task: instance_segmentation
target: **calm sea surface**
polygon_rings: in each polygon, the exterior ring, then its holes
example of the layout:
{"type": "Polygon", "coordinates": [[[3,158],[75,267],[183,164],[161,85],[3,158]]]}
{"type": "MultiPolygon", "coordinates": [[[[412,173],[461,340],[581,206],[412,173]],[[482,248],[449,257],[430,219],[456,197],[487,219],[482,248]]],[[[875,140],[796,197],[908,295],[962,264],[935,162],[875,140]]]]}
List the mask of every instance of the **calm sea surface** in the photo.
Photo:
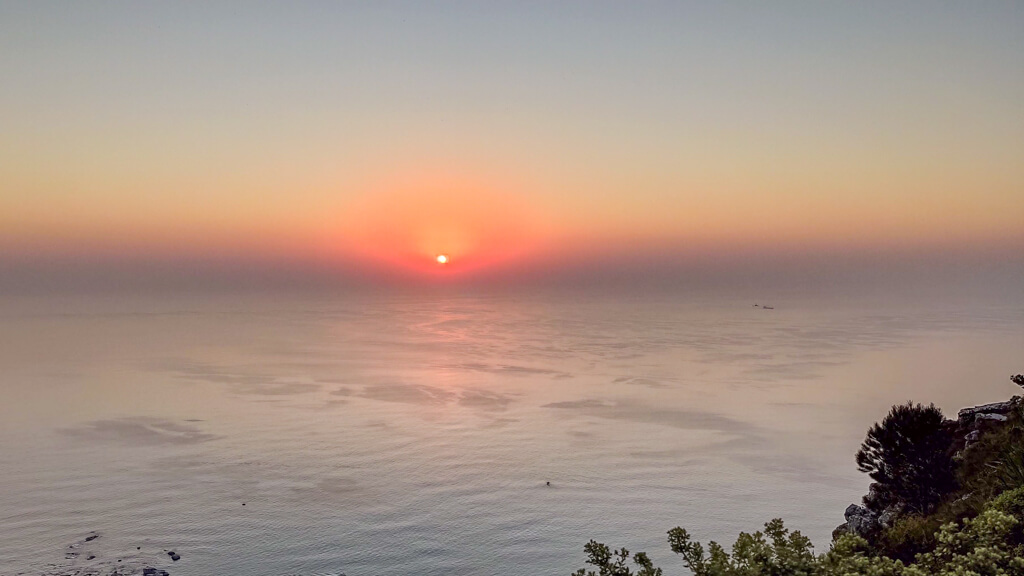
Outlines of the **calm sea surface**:
{"type": "Polygon", "coordinates": [[[174,576],[318,574],[376,575],[565,574],[583,565],[582,545],[590,538],[647,552],[672,572],[683,573],[665,545],[665,531],[680,524],[700,539],[725,541],[780,515],[824,549],[847,504],[858,500],[868,485],[852,459],[866,429],[894,403],[912,399],[936,403],[950,414],[965,405],[1004,399],[1016,391],[1006,376],[1024,370],[1024,306],[963,301],[889,305],[844,301],[776,301],[774,311],[755,308],[752,301],[696,297],[462,296],[435,292],[431,295],[180,299],[11,299],[0,301],[0,575],[117,564],[166,566],[174,576]],[[175,549],[183,558],[173,564],[162,550],[175,549]]]}

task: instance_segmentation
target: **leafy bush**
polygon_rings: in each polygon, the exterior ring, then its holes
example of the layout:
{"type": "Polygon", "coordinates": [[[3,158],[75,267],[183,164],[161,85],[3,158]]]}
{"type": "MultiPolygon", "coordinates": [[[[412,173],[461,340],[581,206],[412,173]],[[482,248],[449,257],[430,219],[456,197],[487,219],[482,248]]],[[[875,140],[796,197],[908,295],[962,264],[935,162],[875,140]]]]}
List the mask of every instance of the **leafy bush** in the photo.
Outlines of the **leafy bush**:
{"type": "Polygon", "coordinates": [[[918,554],[932,551],[937,544],[936,533],[943,524],[943,520],[935,515],[927,516],[910,515],[899,518],[890,528],[883,531],[874,542],[876,553],[906,562],[911,562],[918,554]]]}
{"type": "Polygon", "coordinates": [[[1009,514],[990,508],[976,518],[964,520],[962,526],[952,523],[944,525],[937,534],[938,545],[935,551],[918,556],[917,561],[903,572],[904,576],[931,576],[996,575],[1024,574],[1024,546],[1014,545],[1009,538],[1021,521],[1009,514]]]}
{"type": "Polygon", "coordinates": [[[866,540],[858,536],[847,534],[834,541],[830,550],[819,558],[818,575],[825,576],[901,576],[904,567],[903,563],[883,556],[877,556],[873,554],[866,540]]]}
{"type": "Polygon", "coordinates": [[[894,406],[881,423],[877,423],[869,430],[866,438],[856,456],[858,468],[869,475],[877,484],[874,498],[864,500],[866,505],[873,510],[880,511],[892,506],[911,512],[927,514],[950,492],[956,487],[953,462],[949,450],[953,437],[943,424],[945,420],[940,409],[932,405],[908,404],[894,406]]]}
{"type": "Polygon", "coordinates": [[[1024,524],[1024,487],[1013,490],[1009,491],[1003,493],[992,501],[990,505],[991,508],[1011,515],[1015,517],[1024,524]]]}
{"type": "Polygon", "coordinates": [[[634,573],[627,564],[631,553],[625,548],[614,550],[605,545],[592,540],[583,547],[588,556],[587,563],[598,568],[597,572],[581,568],[572,576],[661,576],[663,571],[659,568],[655,568],[645,553],[637,553],[634,557],[634,562],[640,569],[634,573]]]}
{"type": "Polygon", "coordinates": [[[775,519],[765,524],[765,532],[741,533],[733,546],[731,555],[715,542],[711,542],[707,555],[701,544],[692,541],[686,530],[678,527],[669,531],[668,538],[672,551],[682,556],[684,564],[697,576],[752,576],[764,574],[773,574],[799,576],[809,576],[815,574],[817,559],[813,553],[811,541],[798,531],[791,532],[785,528],[782,519],[775,519]]]}
{"type": "MultiPolygon", "coordinates": [[[[798,532],[789,532],[778,518],[767,523],[764,532],[741,533],[730,553],[712,541],[706,551],[701,544],[692,540],[686,530],[678,527],[670,531],[668,540],[673,551],[682,557],[684,565],[696,576],[1008,576],[1024,574],[1024,546],[1014,541],[1013,535],[1021,523],[1020,518],[1002,508],[1024,511],[1024,491],[1014,491],[1013,496],[992,503],[978,517],[941,526],[935,534],[936,546],[933,551],[921,554],[910,564],[873,553],[865,540],[854,535],[845,535],[836,540],[828,553],[815,556],[810,541],[798,532]]],[[[624,549],[613,551],[603,544],[592,541],[584,547],[589,556],[588,563],[599,568],[597,572],[580,569],[575,576],[662,576],[662,569],[653,566],[646,554],[636,554],[634,562],[641,568],[635,573],[628,568],[629,552],[624,549]]]]}
{"type": "Polygon", "coordinates": [[[992,501],[990,505],[991,509],[1008,514],[1017,519],[1019,523],[1011,532],[1009,539],[1010,542],[1017,545],[1024,545],[1024,487],[1013,490],[1006,491],[992,501]]]}

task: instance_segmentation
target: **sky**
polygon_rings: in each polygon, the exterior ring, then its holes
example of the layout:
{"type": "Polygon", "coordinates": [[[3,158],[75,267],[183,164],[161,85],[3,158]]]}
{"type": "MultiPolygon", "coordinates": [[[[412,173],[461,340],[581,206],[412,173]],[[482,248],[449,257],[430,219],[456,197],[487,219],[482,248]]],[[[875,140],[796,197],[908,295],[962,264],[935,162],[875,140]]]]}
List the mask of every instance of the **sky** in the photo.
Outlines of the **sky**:
{"type": "Polygon", "coordinates": [[[654,275],[772,258],[794,270],[826,261],[904,269],[907,262],[978,264],[1024,282],[1024,6],[1018,2],[715,2],[292,2],[286,3],[0,2],[0,272],[0,286],[70,282],[108,268],[130,276],[204,276],[245,269],[267,278],[313,269],[343,276],[418,282],[441,278],[537,278],[569,271],[589,278],[654,275]]]}

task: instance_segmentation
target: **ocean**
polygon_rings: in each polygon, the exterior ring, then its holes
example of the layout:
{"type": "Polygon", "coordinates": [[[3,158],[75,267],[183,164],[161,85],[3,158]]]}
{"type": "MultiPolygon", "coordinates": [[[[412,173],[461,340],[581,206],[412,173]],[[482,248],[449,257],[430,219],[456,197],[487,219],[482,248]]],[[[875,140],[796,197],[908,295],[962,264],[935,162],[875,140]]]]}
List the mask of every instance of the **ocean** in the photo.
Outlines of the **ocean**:
{"type": "Polygon", "coordinates": [[[461,293],[440,287],[423,293],[137,297],[13,297],[0,300],[0,575],[65,573],[83,568],[159,566],[175,576],[245,575],[565,575],[584,565],[583,545],[590,539],[649,553],[668,572],[685,572],[666,544],[665,531],[683,525],[699,540],[731,544],[739,531],[754,531],[776,516],[811,538],[823,552],[847,505],[860,500],[869,480],[855,469],[854,456],[867,428],[897,402],[934,402],[952,416],[960,407],[1005,399],[1017,391],[1007,376],[1024,370],[1024,303],[934,299],[879,302],[864,298],[783,298],[765,302],[714,294],[461,293]]]}

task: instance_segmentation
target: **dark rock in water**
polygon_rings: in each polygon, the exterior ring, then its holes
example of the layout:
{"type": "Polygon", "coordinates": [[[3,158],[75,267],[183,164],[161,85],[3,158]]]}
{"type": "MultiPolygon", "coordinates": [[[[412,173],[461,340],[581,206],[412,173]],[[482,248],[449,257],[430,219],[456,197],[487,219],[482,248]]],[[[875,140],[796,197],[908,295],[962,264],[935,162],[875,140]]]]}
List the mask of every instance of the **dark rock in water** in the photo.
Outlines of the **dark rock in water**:
{"type": "Polygon", "coordinates": [[[172,560],[172,561],[176,562],[180,560],[180,555],[176,553],[171,553],[170,556],[172,560]]]}
{"type": "Polygon", "coordinates": [[[143,576],[157,576],[157,571],[155,568],[147,567],[143,569],[143,576]]]}
{"type": "Polygon", "coordinates": [[[100,536],[99,535],[94,533],[88,536],[84,539],[85,543],[96,539],[100,536]]]}
{"type": "Polygon", "coordinates": [[[92,560],[96,558],[96,556],[94,555],[90,555],[85,559],[88,560],[92,560]]]}

